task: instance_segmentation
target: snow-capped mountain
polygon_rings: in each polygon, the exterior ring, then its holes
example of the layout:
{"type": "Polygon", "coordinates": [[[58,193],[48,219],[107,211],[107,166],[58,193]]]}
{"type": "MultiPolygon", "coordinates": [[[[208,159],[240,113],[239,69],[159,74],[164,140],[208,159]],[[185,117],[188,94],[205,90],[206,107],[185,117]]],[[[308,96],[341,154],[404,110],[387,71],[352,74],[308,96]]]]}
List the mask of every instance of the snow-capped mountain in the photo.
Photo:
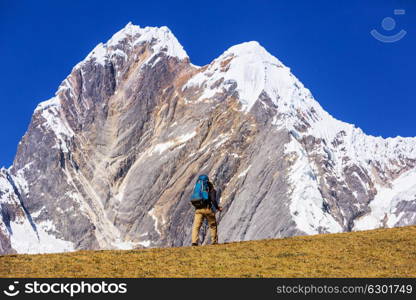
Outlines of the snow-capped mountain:
{"type": "MultiPolygon", "coordinates": [[[[335,119],[325,111],[289,69],[256,42],[243,43],[232,47],[208,65],[199,67],[192,64],[183,48],[168,28],[140,27],[130,23],[104,44],[100,43],[85,59],[76,65],[52,98],[39,104],[35,110],[28,130],[20,142],[13,166],[0,170],[0,253],[36,253],[68,251],[79,249],[122,249],[189,245],[193,211],[188,199],[196,177],[207,172],[219,192],[223,211],[219,215],[219,242],[248,240],[410,225],[416,223],[416,138],[383,138],[366,135],[358,128],[335,119]]],[[[206,230],[201,235],[206,241],[206,230]]]]}

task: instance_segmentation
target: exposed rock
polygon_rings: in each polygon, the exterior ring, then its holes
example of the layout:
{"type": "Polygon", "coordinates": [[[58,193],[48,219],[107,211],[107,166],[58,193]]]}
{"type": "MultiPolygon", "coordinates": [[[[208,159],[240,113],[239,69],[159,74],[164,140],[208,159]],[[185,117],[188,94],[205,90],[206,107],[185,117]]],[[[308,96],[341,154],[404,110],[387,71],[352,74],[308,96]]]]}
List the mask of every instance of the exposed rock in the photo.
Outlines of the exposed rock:
{"type": "MultiPolygon", "coordinates": [[[[232,47],[209,65],[202,67],[192,65],[181,45],[167,28],[142,28],[129,24],[104,44],[100,44],[81,62],[74,67],[70,75],[64,80],[53,98],[39,104],[34,113],[28,130],[20,142],[13,166],[0,172],[0,253],[26,253],[68,251],[79,249],[100,249],[178,246],[190,244],[193,210],[188,201],[196,177],[201,173],[207,173],[221,195],[220,202],[224,209],[218,216],[220,242],[248,240],[415,224],[416,138],[383,139],[366,135],[352,125],[335,120],[315,101],[310,93],[283,64],[254,41],[232,47]]],[[[207,242],[207,228],[201,232],[202,241],[207,242]]]]}

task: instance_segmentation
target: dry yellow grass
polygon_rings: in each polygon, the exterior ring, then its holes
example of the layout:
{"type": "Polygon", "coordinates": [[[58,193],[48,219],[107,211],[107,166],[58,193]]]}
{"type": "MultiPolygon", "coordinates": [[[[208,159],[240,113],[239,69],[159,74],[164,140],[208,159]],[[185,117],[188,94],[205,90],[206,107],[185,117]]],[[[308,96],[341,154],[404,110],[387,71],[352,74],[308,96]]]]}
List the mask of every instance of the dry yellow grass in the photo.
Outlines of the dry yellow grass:
{"type": "Polygon", "coordinates": [[[60,254],[28,255],[14,255],[0,256],[0,277],[416,277],[416,226],[347,233],[297,237],[281,239],[244,242],[207,246],[118,251],[83,251],[60,254]]]}

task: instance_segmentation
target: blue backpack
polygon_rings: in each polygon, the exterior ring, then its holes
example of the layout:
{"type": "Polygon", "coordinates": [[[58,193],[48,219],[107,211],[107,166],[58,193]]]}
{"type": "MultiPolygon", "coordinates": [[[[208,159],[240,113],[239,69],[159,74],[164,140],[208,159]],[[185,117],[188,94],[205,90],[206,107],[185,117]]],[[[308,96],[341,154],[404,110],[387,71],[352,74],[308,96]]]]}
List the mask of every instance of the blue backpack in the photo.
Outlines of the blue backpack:
{"type": "Polygon", "coordinates": [[[209,192],[208,181],[209,179],[207,175],[200,175],[195,185],[194,190],[191,196],[190,201],[193,206],[197,209],[202,208],[209,206],[209,192]]]}

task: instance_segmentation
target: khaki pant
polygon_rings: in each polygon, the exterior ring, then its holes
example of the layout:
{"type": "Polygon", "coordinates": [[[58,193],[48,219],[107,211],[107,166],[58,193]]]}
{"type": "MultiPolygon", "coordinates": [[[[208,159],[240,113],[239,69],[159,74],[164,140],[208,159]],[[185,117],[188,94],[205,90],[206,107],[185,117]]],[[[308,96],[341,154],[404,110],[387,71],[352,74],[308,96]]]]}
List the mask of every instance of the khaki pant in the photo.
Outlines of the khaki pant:
{"type": "Polygon", "coordinates": [[[203,208],[199,209],[196,209],[195,212],[193,227],[192,232],[192,243],[198,243],[199,237],[199,231],[201,226],[204,219],[205,217],[208,221],[208,222],[211,234],[211,242],[212,244],[216,244],[218,240],[217,231],[217,224],[215,216],[215,213],[209,208],[203,208]]]}

